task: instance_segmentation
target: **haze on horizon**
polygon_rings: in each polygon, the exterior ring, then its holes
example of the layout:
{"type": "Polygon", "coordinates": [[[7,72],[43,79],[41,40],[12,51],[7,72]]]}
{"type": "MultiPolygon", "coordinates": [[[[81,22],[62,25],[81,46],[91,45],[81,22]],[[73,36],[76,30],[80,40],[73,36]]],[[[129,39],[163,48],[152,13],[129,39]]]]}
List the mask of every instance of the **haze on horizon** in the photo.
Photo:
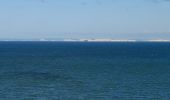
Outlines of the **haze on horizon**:
{"type": "Polygon", "coordinates": [[[150,39],[170,39],[170,0],[0,0],[0,39],[21,39],[50,38],[54,39],[59,38],[102,38],[125,39],[137,39],[141,40],[150,39]]]}

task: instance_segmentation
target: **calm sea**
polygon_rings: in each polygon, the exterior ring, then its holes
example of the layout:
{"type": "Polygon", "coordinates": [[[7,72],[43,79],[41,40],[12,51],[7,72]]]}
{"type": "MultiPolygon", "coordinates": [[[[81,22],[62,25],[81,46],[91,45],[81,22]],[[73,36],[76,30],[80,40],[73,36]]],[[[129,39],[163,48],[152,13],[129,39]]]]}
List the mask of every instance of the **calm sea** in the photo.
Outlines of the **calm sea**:
{"type": "Polygon", "coordinates": [[[136,42],[128,43],[124,42],[120,43],[111,43],[103,42],[105,43],[75,42],[0,42],[0,100],[170,100],[170,43],[158,43],[136,42]]]}

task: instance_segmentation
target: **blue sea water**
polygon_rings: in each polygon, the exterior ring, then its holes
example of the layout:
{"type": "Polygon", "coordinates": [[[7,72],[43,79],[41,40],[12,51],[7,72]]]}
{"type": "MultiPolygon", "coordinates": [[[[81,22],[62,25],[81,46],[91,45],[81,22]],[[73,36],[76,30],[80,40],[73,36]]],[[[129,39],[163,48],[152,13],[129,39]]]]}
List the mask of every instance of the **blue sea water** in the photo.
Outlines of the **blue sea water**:
{"type": "Polygon", "coordinates": [[[170,43],[155,43],[139,42],[125,43],[127,42],[118,43],[100,42],[102,43],[78,42],[0,42],[0,100],[170,100],[170,43]]]}

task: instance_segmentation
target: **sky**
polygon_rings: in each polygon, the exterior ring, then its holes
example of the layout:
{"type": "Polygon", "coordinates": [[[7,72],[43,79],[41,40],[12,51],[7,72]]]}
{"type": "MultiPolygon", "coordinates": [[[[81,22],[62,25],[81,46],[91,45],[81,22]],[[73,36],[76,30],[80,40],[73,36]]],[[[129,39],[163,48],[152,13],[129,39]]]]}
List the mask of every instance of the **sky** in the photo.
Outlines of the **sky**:
{"type": "Polygon", "coordinates": [[[170,0],[0,0],[0,39],[35,39],[48,38],[52,39],[65,38],[76,38],[74,39],[83,38],[102,38],[125,39],[136,39],[140,40],[149,39],[170,39],[170,0]]]}

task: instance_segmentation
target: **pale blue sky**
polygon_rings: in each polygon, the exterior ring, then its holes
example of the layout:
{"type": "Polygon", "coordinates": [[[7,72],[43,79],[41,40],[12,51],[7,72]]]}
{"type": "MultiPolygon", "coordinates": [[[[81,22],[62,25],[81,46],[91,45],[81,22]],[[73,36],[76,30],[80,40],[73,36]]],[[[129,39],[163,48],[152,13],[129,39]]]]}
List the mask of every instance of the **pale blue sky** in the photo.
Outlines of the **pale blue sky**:
{"type": "Polygon", "coordinates": [[[50,38],[102,38],[127,39],[146,39],[150,38],[159,39],[170,39],[170,1],[164,0],[0,0],[0,39],[14,39],[50,38]]]}

